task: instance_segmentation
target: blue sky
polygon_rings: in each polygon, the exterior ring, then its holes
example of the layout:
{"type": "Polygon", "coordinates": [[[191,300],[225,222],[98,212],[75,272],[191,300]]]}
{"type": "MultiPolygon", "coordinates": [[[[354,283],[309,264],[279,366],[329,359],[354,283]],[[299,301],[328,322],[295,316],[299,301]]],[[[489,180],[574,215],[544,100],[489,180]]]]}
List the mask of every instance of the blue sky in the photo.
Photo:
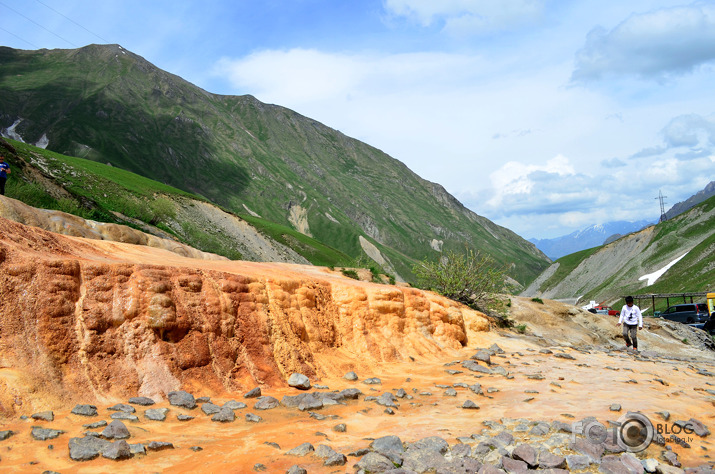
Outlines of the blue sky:
{"type": "Polygon", "coordinates": [[[0,45],[23,49],[80,47],[92,43],[115,43],[211,92],[232,95],[251,94],[265,102],[285,106],[385,151],[426,179],[440,183],[470,209],[526,237],[548,238],[607,221],[659,218],[658,191],[667,196],[665,209],[702,189],[715,175],[715,6],[714,2],[578,0],[323,0],[265,1],[0,0],[0,45]]]}

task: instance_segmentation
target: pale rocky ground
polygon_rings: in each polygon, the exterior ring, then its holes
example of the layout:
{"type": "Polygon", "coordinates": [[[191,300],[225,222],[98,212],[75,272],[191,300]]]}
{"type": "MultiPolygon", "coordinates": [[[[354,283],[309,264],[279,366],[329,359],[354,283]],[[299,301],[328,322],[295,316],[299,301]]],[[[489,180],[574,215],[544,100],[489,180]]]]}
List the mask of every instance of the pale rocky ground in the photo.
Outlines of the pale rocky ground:
{"type": "MultiPolygon", "coordinates": [[[[265,465],[266,472],[284,472],[296,464],[312,472],[354,472],[360,456],[348,456],[346,465],[326,467],[317,455],[292,456],[287,452],[305,442],[327,445],[345,455],[368,447],[373,439],[396,434],[405,444],[436,435],[450,444],[449,456],[455,456],[461,443],[476,449],[482,432],[495,423],[513,428],[517,423],[558,422],[570,424],[591,416],[606,424],[629,411],[639,411],[654,422],[666,423],[658,412],[669,411],[670,421],[696,419],[712,430],[715,425],[715,356],[695,330],[648,320],[639,336],[642,353],[636,356],[617,349],[623,344],[615,319],[548,300],[541,304],[522,297],[511,297],[511,316],[525,331],[497,329],[484,315],[427,291],[355,281],[324,268],[284,263],[238,262],[189,258],[161,248],[60,235],[0,218],[0,430],[15,433],[0,442],[0,470],[15,472],[253,472],[265,465]],[[171,442],[174,448],[114,462],[101,456],[89,461],[72,461],[67,444],[88,430],[81,425],[101,420],[111,421],[109,407],[145,395],[169,410],[165,422],[145,419],[145,407],[136,406],[138,421],[125,421],[131,436],[128,443],[171,442]],[[257,411],[254,400],[242,396],[255,387],[277,399],[302,392],[285,383],[292,372],[301,372],[324,391],[358,388],[365,396],[309,412],[283,406],[257,411]],[[166,394],[183,389],[220,405],[232,399],[248,405],[235,411],[236,421],[218,424],[202,412],[169,405],[166,394]],[[497,344],[503,350],[478,372],[462,366],[477,350],[497,344]],[[393,415],[365,397],[397,392],[401,388],[412,398],[398,398],[393,415]],[[31,437],[32,425],[65,431],[56,438],[40,442],[31,437]],[[98,416],[84,417],[70,412],[76,404],[96,404],[98,416]],[[31,419],[31,415],[52,410],[53,421],[31,419]],[[258,424],[246,421],[247,412],[261,416],[258,424]],[[353,370],[359,379],[351,382],[342,376],[353,370]],[[378,386],[363,383],[372,376],[382,380],[378,386]],[[482,395],[465,387],[480,383],[482,395]],[[479,409],[461,408],[470,399],[479,409]],[[332,430],[337,424],[345,424],[345,432],[332,430]],[[179,422],[180,413],[195,418],[179,422]],[[610,411],[615,403],[622,411],[610,411]]],[[[712,436],[691,435],[690,448],[667,442],[683,467],[699,466],[714,460],[712,436]]],[[[664,472],[680,472],[663,459],[664,448],[653,444],[636,457],[658,460],[664,472]]],[[[515,432],[521,443],[546,443],[557,434],[553,428],[547,435],[515,432]]],[[[577,455],[568,443],[550,448],[559,455],[577,455]]],[[[591,465],[582,472],[596,472],[599,465],[591,465]]]]}

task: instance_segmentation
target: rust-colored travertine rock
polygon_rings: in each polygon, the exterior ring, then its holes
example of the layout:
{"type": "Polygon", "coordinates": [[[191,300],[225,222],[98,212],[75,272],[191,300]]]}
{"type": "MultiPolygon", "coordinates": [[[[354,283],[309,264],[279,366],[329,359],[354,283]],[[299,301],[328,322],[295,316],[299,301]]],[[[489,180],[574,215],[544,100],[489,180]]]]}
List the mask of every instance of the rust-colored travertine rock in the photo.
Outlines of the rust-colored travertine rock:
{"type": "Polygon", "coordinates": [[[282,386],[293,371],[304,374],[312,379],[350,369],[358,361],[395,361],[450,353],[466,344],[469,332],[488,330],[488,322],[477,312],[434,294],[414,289],[354,281],[323,268],[298,265],[190,259],[161,249],[63,236],[0,218],[0,345],[3,367],[23,367],[12,380],[0,377],[0,413],[13,413],[17,399],[42,392],[51,400],[92,402],[135,396],[164,397],[169,391],[194,388],[217,393],[245,390],[257,385],[282,386]]]}

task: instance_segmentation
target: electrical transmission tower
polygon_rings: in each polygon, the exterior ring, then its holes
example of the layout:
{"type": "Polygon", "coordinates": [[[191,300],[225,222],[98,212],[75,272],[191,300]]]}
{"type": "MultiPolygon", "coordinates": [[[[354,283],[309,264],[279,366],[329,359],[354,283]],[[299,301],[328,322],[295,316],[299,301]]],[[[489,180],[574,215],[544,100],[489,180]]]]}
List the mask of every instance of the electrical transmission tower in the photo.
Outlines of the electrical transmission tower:
{"type": "Polygon", "coordinates": [[[664,207],[665,204],[664,199],[668,197],[667,196],[663,196],[661,191],[659,189],[659,196],[660,197],[654,198],[659,200],[660,204],[660,209],[661,213],[659,222],[663,222],[663,221],[667,220],[667,218],[664,207]]]}

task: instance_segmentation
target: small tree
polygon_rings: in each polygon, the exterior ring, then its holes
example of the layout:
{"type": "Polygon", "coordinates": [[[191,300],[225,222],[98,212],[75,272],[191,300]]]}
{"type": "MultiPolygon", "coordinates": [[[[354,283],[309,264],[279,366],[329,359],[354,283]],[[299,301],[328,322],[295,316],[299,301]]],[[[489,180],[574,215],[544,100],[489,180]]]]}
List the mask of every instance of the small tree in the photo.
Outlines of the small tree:
{"type": "Polygon", "coordinates": [[[505,287],[505,268],[501,267],[490,257],[479,252],[468,249],[464,255],[449,250],[437,262],[423,261],[413,266],[413,272],[418,279],[420,287],[429,289],[449,298],[475,308],[486,310],[492,306],[494,299],[494,295],[503,291],[505,287]]]}

